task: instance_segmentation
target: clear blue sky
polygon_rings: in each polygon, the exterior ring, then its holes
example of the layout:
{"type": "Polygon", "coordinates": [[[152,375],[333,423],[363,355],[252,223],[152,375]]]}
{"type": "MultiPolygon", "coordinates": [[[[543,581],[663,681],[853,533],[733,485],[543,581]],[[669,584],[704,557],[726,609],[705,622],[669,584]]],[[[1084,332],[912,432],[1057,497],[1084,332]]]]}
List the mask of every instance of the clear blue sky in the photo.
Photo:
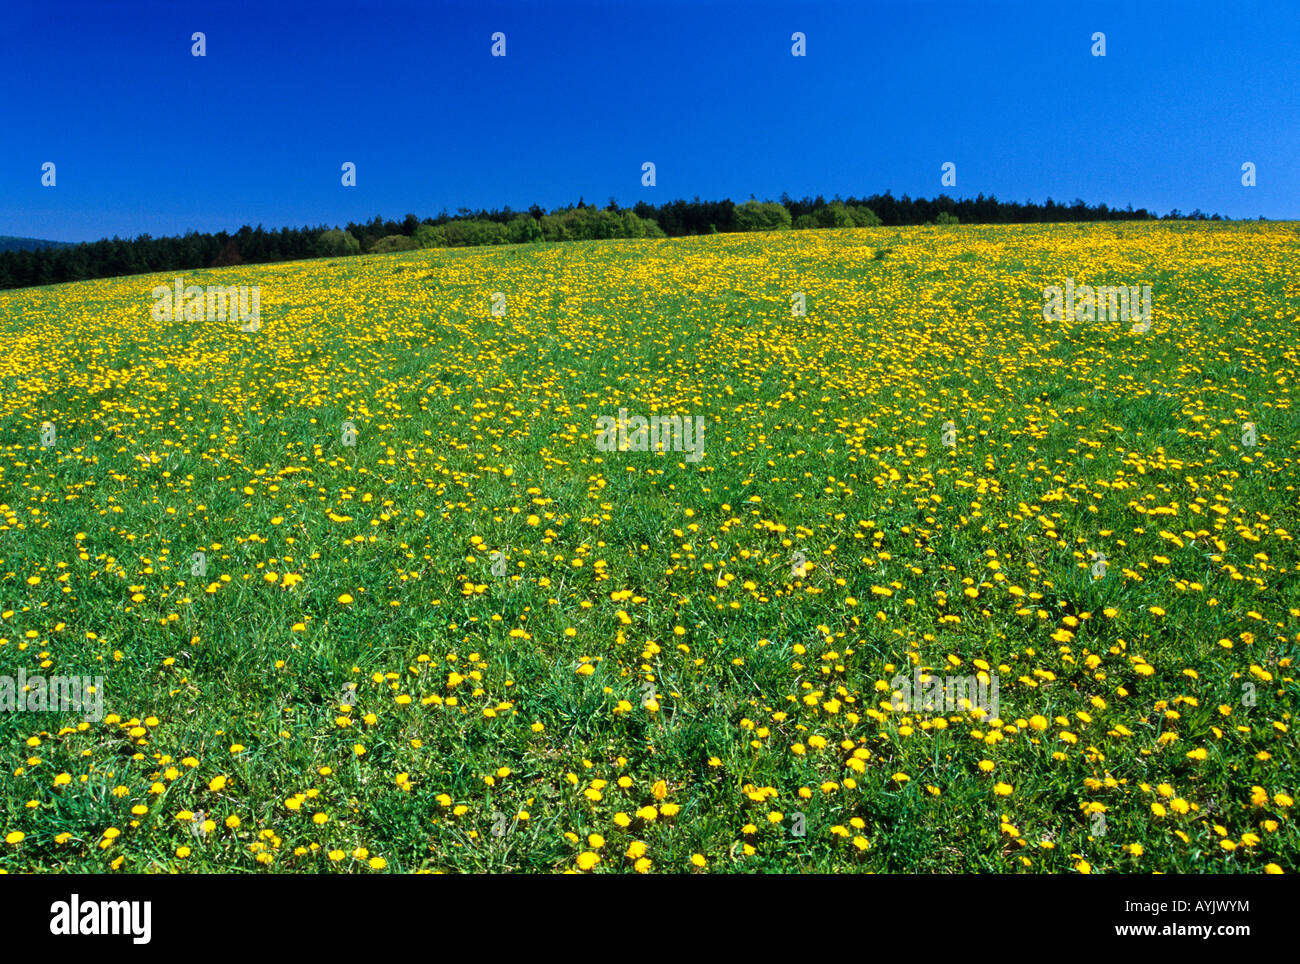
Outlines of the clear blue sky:
{"type": "Polygon", "coordinates": [[[1300,218],[1300,5],[1293,0],[1089,3],[1023,2],[586,2],[250,2],[4,0],[0,7],[0,233],[62,240],[325,223],[480,207],[622,202],[817,195],[938,195],[942,162],[957,164],[956,196],[1074,200],[1240,217],[1300,218]],[[490,57],[492,32],[507,34],[507,57],[490,57]],[[1090,56],[1092,32],[1106,32],[1107,57],[1090,56]],[[657,164],[657,187],[641,187],[641,163],[657,164]],[[357,187],[339,184],[344,161],[357,164],[357,187]],[[194,31],[206,33],[207,57],[190,56],[194,31]],[[1257,187],[1240,185],[1245,160],[1257,164],[1257,187]],[[44,161],[57,164],[56,187],[40,186],[44,161]],[[806,58],[789,53],[795,30],[807,35],[806,58]]]}

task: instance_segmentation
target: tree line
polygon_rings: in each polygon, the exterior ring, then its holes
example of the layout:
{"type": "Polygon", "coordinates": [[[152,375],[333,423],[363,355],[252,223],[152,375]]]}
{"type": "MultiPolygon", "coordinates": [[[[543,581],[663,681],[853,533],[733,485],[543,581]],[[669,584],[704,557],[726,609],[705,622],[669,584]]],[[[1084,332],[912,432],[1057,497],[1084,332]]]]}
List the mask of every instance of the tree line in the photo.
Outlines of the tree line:
{"type": "MultiPolygon", "coordinates": [[[[268,230],[243,226],[237,232],[199,233],[157,238],[145,233],[131,240],[117,237],[87,243],[0,252],[0,289],[118,276],[428,248],[616,238],[655,238],[731,232],[965,223],[990,224],[1154,220],[1158,217],[1145,209],[1117,209],[1076,200],[1072,204],[1000,201],[982,194],[973,199],[893,197],[889,192],[859,199],[793,198],[786,194],[777,202],[676,200],[657,205],[643,201],[624,209],[613,199],[602,209],[583,200],[548,212],[535,204],[525,211],[504,209],[446,212],[421,220],[411,213],[398,222],[377,216],[367,223],[268,230]]],[[[1184,216],[1175,209],[1161,220],[1223,220],[1197,211],[1184,216]]]]}

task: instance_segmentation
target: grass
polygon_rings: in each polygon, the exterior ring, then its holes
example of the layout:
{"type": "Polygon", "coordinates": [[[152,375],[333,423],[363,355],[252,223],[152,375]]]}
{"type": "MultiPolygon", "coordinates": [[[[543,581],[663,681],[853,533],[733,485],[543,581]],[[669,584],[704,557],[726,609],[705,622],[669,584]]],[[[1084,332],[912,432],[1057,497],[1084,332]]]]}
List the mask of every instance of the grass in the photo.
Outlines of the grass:
{"type": "Polygon", "coordinates": [[[452,250],[193,272],[187,283],[261,285],[262,324],[154,321],[150,291],[169,275],[0,292],[0,675],[102,675],[105,714],[0,712],[0,870],[97,872],[539,871],[1250,872],[1297,869],[1293,661],[1299,636],[1296,234],[1291,224],[1162,224],[827,231],[452,250]],[[1155,324],[1141,336],[1119,321],[1043,321],[1041,290],[1064,281],[1154,285],[1155,324]],[[618,412],[705,416],[705,458],[597,449],[596,418],[618,412]],[[999,678],[1000,717],[890,706],[892,680],[913,670],[999,678]],[[506,316],[490,315],[493,291],[507,295],[506,316]],[[793,293],[806,293],[807,317],[791,316],[793,293]]]}

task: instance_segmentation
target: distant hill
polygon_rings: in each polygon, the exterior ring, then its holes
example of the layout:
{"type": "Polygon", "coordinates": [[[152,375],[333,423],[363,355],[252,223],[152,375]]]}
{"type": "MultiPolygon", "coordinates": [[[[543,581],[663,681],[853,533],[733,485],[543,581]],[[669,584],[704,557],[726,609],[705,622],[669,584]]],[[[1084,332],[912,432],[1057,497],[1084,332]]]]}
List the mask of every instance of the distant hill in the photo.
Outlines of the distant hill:
{"type": "MultiPolygon", "coordinates": [[[[445,211],[422,220],[409,212],[400,223],[377,215],[370,222],[270,230],[243,225],[235,234],[198,232],[155,238],[146,233],[133,239],[117,237],[79,244],[0,237],[0,289],[137,274],[411,250],[419,248],[568,241],[610,238],[653,238],[754,231],[991,224],[1155,221],[1158,215],[1144,208],[1122,210],[1077,199],[1071,204],[1001,201],[992,196],[955,199],[943,193],[932,199],[894,196],[888,192],[859,199],[794,198],[782,193],[780,202],[675,200],[654,205],[642,200],[630,208],[621,208],[613,197],[604,209],[580,201],[549,211],[533,204],[526,212],[509,208],[473,211],[462,207],[454,218],[445,211]]],[[[1175,209],[1158,220],[1220,221],[1220,215],[1209,216],[1198,209],[1185,216],[1175,209]]]]}
{"type": "Polygon", "coordinates": [[[17,251],[33,251],[45,248],[59,248],[75,246],[76,242],[66,242],[7,236],[0,236],[0,252],[17,251]]]}

